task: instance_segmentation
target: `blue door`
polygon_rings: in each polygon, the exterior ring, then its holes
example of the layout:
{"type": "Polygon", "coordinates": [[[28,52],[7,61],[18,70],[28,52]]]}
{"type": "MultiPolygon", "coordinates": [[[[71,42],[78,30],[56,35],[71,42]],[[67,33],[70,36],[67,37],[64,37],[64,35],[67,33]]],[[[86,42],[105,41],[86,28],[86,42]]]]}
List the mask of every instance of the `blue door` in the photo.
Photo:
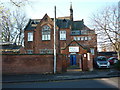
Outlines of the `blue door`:
{"type": "Polygon", "coordinates": [[[76,65],[76,55],[70,55],[70,65],[76,65]]]}

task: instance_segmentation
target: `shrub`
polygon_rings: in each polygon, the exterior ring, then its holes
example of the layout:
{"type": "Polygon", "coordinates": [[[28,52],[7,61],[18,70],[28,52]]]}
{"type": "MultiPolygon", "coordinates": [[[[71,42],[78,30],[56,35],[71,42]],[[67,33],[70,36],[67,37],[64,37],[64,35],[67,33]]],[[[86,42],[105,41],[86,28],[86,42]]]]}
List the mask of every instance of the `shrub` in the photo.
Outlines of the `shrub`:
{"type": "Polygon", "coordinates": [[[115,68],[118,70],[120,70],[120,60],[117,60],[119,61],[115,64],[115,68]]]}

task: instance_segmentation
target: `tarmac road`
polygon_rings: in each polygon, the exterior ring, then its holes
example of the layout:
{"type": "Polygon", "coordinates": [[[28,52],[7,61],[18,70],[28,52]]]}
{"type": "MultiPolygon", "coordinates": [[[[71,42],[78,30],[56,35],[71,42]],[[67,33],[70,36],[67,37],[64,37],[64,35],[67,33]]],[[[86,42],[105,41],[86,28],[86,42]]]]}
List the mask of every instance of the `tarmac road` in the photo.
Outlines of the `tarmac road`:
{"type": "Polygon", "coordinates": [[[14,83],[3,83],[2,88],[120,88],[119,83],[120,83],[119,80],[120,82],[120,77],[115,77],[113,78],[108,78],[92,79],[88,79],[72,80],[59,81],[45,82],[30,82],[14,83]]]}

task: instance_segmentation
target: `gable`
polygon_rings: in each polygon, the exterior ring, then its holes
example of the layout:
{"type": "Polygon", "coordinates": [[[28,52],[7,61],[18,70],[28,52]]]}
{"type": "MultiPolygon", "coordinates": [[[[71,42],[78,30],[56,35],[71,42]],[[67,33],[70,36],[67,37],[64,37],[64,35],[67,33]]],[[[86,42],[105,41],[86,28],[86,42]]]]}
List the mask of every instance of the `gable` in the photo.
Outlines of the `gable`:
{"type": "Polygon", "coordinates": [[[44,25],[42,24],[49,23],[52,25],[53,25],[53,19],[51,19],[46,13],[42,19],[30,19],[28,23],[24,29],[25,31],[29,30],[33,30],[37,28],[36,27],[38,26],[38,24],[44,25]]]}
{"type": "Polygon", "coordinates": [[[54,23],[52,19],[51,19],[46,13],[42,19],[41,18],[40,25],[42,26],[46,24],[50,24],[53,25],[54,23]]]}
{"type": "Polygon", "coordinates": [[[30,19],[28,23],[24,29],[25,31],[28,30],[34,30],[36,28],[37,24],[40,24],[38,23],[42,20],[40,19],[30,19]]]}
{"type": "Polygon", "coordinates": [[[64,50],[68,47],[73,45],[71,44],[76,44],[82,48],[88,51],[89,53],[89,48],[83,45],[82,45],[76,41],[74,40],[72,40],[66,47],[61,50],[64,50]]]}

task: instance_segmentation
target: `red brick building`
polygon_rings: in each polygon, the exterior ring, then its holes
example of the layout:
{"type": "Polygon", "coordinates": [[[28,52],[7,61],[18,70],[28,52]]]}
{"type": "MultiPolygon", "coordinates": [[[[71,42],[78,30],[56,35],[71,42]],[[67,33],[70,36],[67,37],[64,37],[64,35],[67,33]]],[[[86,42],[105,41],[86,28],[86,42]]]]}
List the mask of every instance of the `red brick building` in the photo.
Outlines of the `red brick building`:
{"type": "MultiPolygon", "coordinates": [[[[93,56],[96,55],[97,49],[97,35],[96,35],[94,30],[89,29],[84,23],[84,21],[83,19],[81,20],[74,21],[73,17],[73,13],[72,4],[70,7],[70,16],[66,17],[60,17],[56,19],[56,46],[57,54],[65,54],[70,58],[76,58],[77,55],[81,55],[88,52],[92,53],[93,56]]],[[[24,35],[24,41],[25,49],[30,55],[30,53],[39,54],[53,54],[54,43],[54,19],[49,17],[46,13],[42,19],[30,19],[26,27],[25,26],[24,35]]]]}

